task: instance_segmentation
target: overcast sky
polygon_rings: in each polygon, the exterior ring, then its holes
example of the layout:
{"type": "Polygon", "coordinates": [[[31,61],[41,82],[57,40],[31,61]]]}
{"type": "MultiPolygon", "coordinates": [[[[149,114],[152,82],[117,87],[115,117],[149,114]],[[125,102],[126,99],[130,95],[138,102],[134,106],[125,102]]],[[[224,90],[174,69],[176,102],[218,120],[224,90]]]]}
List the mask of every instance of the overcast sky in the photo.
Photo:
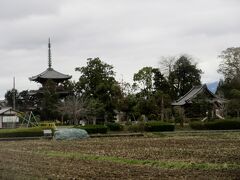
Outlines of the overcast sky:
{"type": "Polygon", "coordinates": [[[132,82],[133,74],[143,67],[148,66],[159,67],[160,56],[174,56],[187,53],[193,57],[203,71],[202,82],[205,83],[216,81],[221,77],[216,71],[221,60],[217,58],[221,51],[229,47],[235,47],[239,46],[240,38],[240,0],[118,0],[48,0],[43,1],[37,0],[0,0],[0,93],[0,98],[3,98],[6,91],[12,88],[12,80],[15,75],[16,79],[16,87],[18,90],[31,89],[35,89],[39,87],[36,82],[30,82],[28,78],[35,75],[39,74],[47,68],[47,45],[48,37],[50,37],[52,42],[52,50],[53,68],[63,73],[73,75],[73,80],[77,80],[80,74],[74,71],[75,67],[86,65],[86,59],[90,57],[100,57],[100,59],[114,66],[118,81],[122,78],[126,81],[132,82]]]}

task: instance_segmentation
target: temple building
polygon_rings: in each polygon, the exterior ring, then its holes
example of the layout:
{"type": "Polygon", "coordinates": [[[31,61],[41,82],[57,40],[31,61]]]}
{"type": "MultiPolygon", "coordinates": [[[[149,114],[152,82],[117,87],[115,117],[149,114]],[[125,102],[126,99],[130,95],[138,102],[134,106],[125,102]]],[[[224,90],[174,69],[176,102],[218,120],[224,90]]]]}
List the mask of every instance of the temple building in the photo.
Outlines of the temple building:
{"type": "Polygon", "coordinates": [[[208,89],[206,84],[198,86],[195,86],[184,95],[174,102],[172,104],[173,107],[178,109],[178,110],[184,117],[189,118],[200,118],[205,119],[208,117],[207,116],[211,118],[218,118],[223,119],[224,117],[224,107],[227,101],[224,99],[220,98],[216,95],[214,94],[208,89]]]}
{"type": "Polygon", "coordinates": [[[50,82],[54,84],[56,93],[60,95],[61,97],[69,94],[63,87],[63,83],[67,80],[71,79],[72,76],[61,73],[57,71],[52,68],[51,49],[51,45],[50,40],[49,38],[48,47],[48,67],[46,70],[39,74],[35,76],[30,77],[29,79],[30,81],[34,81],[41,84],[42,86],[43,87],[36,91],[31,91],[32,94],[42,94],[44,90],[44,89],[48,84],[50,82]]]}

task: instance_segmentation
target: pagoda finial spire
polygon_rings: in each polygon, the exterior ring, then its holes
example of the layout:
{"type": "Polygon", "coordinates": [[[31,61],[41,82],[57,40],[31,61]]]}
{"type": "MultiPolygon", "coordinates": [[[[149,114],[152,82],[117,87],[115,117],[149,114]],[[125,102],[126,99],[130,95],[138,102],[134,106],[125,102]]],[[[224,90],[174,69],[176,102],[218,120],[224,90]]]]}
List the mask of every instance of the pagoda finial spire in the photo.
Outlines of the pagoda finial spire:
{"type": "Polygon", "coordinates": [[[52,66],[51,53],[51,44],[50,39],[49,37],[48,44],[48,67],[51,68],[52,66]]]}

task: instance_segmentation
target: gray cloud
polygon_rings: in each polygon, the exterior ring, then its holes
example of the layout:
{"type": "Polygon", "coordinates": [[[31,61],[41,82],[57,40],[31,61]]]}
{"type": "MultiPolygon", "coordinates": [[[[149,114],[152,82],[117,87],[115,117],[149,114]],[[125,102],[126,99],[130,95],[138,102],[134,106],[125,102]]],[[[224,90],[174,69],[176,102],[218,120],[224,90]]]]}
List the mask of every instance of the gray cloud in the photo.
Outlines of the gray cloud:
{"type": "Polygon", "coordinates": [[[61,0],[42,1],[34,0],[20,0],[22,1],[14,0],[1,0],[0,13],[0,19],[3,20],[10,20],[15,21],[18,19],[25,18],[30,16],[43,15],[49,15],[57,13],[59,6],[58,6],[61,1],[61,0]]]}
{"type": "Polygon", "coordinates": [[[0,72],[0,97],[3,97],[6,90],[11,88],[12,84],[12,77],[16,76],[17,82],[17,86],[20,90],[25,89],[30,89],[39,87],[36,83],[30,83],[28,77],[35,75],[45,70],[47,63],[47,41],[48,37],[52,37],[53,64],[55,69],[65,73],[73,75],[73,79],[77,79],[79,75],[73,68],[84,65],[88,57],[99,57],[106,62],[114,65],[119,80],[123,74],[124,80],[131,81],[134,73],[144,66],[157,66],[161,56],[176,55],[183,53],[187,53],[195,57],[198,62],[199,66],[205,73],[202,79],[203,82],[209,82],[218,80],[221,76],[217,74],[216,70],[220,61],[216,56],[224,49],[231,46],[239,46],[240,34],[240,24],[237,18],[240,17],[239,7],[240,1],[236,0],[214,0],[210,1],[204,0],[200,1],[196,0],[151,0],[147,1],[143,0],[124,0],[120,1],[114,0],[90,0],[86,1],[80,0],[73,0],[69,1],[65,0],[40,1],[34,0],[1,0],[0,13],[0,22],[1,26],[0,31],[0,66],[4,67],[0,72]]]}

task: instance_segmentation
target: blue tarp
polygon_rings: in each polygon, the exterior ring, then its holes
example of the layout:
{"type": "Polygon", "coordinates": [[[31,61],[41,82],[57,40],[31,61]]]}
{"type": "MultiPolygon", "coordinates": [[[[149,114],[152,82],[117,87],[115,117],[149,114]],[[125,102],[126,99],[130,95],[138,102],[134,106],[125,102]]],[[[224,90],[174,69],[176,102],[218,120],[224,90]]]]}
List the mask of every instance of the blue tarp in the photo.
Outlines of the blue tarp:
{"type": "Polygon", "coordinates": [[[57,129],[57,131],[55,131],[54,136],[56,140],[72,140],[81,139],[88,138],[89,136],[87,132],[85,130],[76,128],[60,128],[62,129],[57,129]]]}

